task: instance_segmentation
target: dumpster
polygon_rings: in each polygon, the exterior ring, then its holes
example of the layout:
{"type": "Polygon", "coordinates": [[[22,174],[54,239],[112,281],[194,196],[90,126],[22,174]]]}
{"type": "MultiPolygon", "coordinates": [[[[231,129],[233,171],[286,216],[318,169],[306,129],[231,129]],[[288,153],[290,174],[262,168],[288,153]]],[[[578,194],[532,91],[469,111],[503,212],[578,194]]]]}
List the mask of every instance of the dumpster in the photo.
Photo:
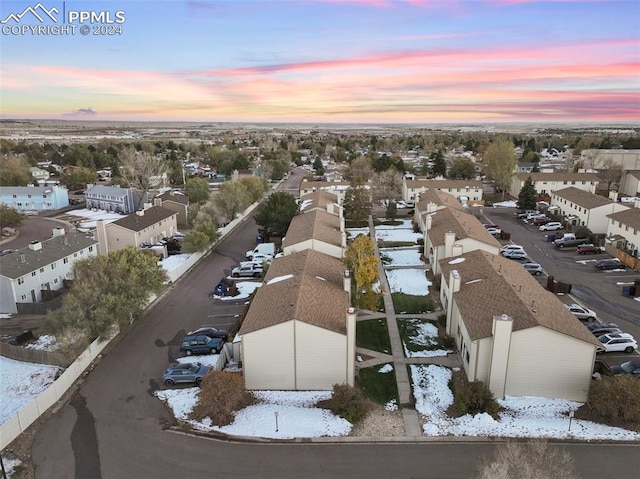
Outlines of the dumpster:
{"type": "Polygon", "coordinates": [[[635,286],[631,285],[627,285],[629,286],[623,286],[622,291],[622,295],[626,297],[634,296],[635,294],[635,286]]]}
{"type": "Polygon", "coordinates": [[[553,242],[555,239],[555,234],[547,234],[546,236],[545,234],[546,240],[546,242],[553,242]]]}

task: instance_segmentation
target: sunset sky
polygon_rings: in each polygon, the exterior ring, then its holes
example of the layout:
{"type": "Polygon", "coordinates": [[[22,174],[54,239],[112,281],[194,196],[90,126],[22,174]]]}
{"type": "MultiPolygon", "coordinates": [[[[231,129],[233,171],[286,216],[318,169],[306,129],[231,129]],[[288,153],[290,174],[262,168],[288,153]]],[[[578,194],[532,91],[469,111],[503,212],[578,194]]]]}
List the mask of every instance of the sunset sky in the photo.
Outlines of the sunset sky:
{"type": "Polygon", "coordinates": [[[46,10],[110,12],[111,19],[119,9],[126,16],[121,35],[81,35],[78,23],[74,35],[15,34],[24,25],[62,25],[64,20],[39,22],[29,11],[19,21],[9,16],[37,6],[39,0],[25,1],[2,0],[0,10],[3,32],[0,41],[0,115],[4,118],[239,122],[392,123],[573,122],[640,122],[640,1],[422,0],[323,0],[73,1],[40,1],[46,10]]]}

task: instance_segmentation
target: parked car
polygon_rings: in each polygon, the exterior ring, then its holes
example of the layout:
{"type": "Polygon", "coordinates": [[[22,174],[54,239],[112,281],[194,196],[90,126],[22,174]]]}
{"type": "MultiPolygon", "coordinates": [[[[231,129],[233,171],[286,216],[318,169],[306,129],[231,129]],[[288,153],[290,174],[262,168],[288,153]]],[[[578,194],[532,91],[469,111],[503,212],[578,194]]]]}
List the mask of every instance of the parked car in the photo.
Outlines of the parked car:
{"type": "Polygon", "coordinates": [[[560,230],[564,228],[564,226],[559,222],[549,222],[540,226],[539,227],[539,231],[551,231],[560,230]]]}
{"type": "Polygon", "coordinates": [[[546,224],[551,222],[551,218],[545,217],[547,216],[543,216],[541,217],[537,217],[533,219],[530,223],[535,226],[545,225],[546,224]]]}
{"type": "Polygon", "coordinates": [[[256,263],[252,262],[243,262],[237,267],[232,270],[231,275],[233,277],[257,277],[261,276],[264,272],[263,265],[256,263]]]}
{"type": "Polygon", "coordinates": [[[213,338],[203,335],[188,335],[183,338],[180,350],[188,355],[197,354],[208,354],[219,353],[224,345],[224,341],[220,338],[213,338]]]}
{"type": "Polygon", "coordinates": [[[531,212],[524,217],[523,219],[526,221],[530,221],[536,218],[545,217],[546,217],[546,215],[538,211],[533,211],[535,212],[531,212]]]}
{"type": "Polygon", "coordinates": [[[611,370],[613,374],[630,374],[640,379],[640,360],[631,360],[615,366],[611,366],[611,370]]]}
{"type": "Polygon", "coordinates": [[[527,217],[528,215],[535,214],[539,214],[539,212],[535,210],[518,210],[520,211],[516,212],[517,217],[522,219],[527,217]]]}
{"type": "Polygon", "coordinates": [[[203,335],[207,336],[211,338],[220,338],[227,342],[229,334],[226,330],[220,329],[210,326],[203,326],[187,334],[189,335],[203,335]]]}
{"type": "Polygon", "coordinates": [[[535,275],[540,275],[544,272],[540,264],[535,263],[531,262],[527,262],[529,263],[524,263],[523,266],[530,274],[535,275]]]}
{"type": "Polygon", "coordinates": [[[595,320],[597,315],[594,311],[585,308],[578,304],[565,304],[565,307],[575,316],[579,319],[591,322],[595,320]]]}
{"type": "Polygon", "coordinates": [[[586,325],[586,326],[589,331],[593,331],[604,327],[613,327],[618,328],[619,326],[615,323],[603,323],[596,322],[586,325]]]}
{"type": "Polygon", "coordinates": [[[595,254],[602,253],[603,249],[600,247],[593,244],[581,244],[583,245],[578,245],[577,250],[578,254],[595,254]]]}
{"type": "Polygon", "coordinates": [[[594,266],[598,269],[605,270],[626,269],[625,265],[617,259],[604,259],[597,261],[594,266]]]}
{"type": "Polygon", "coordinates": [[[502,231],[500,228],[486,228],[487,232],[494,236],[498,236],[499,235],[503,232],[502,231]]]}
{"type": "Polygon", "coordinates": [[[508,250],[503,253],[503,254],[505,258],[517,260],[526,259],[527,255],[525,251],[523,250],[508,250]]]}
{"type": "Polygon", "coordinates": [[[630,354],[639,347],[633,336],[627,333],[612,333],[603,335],[598,338],[602,346],[597,352],[624,352],[630,354]]]}
{"type": "Polygon", "coordinates": [[[180,383],[190,383],[201,384],[203,377],[213,368],[196,362],[194,363],[178,363],[170,365],[166,370],[162,378],[164,384],[169,386],[180,383]]]}
{"type": "Polygon", "coordinates": [[[612,328],[602,328],[591,331],[593,335],[598,338],[604,335],[608,334],[619,333],[623,333],[623,332],[620,328],[614,327],[610,327],[612,328]]]}
{"type": "Polygon", "coordinates": [[[494,228],[500,229],[500,226],[495,224],[489,223],[485,224],[483,224],[483,225],[485,229],[494,228]]]}
{"type": "Polygon", "coordinates": [[[500,250],[502,254],[509,251],[513,251],[517,250],[524,251],[524,248],[520,245],[513,244],[510,244],[502,246],[500,250]]]}

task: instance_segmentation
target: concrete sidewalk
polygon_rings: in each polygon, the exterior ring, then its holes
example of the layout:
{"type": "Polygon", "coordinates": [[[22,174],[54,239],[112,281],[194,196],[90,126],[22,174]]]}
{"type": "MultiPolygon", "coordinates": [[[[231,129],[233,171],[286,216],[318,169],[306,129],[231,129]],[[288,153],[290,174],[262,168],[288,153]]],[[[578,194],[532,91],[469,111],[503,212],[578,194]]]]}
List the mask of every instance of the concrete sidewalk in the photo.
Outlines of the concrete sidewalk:
{"type": "MultiPolygon", "coordinates": [[[[386,318],[391,347],[391,355],[360,348],[355,349],[357,353],[368,357],[367,359],[358,363],[358,367],[363,368],[393,362],[398,392],[398,403],[404,422],[406,437],[419,437],[423,435],[419,416],[416,410],[407,366],[409,364],[435,364],[450,367],[461,367],[461,362],[458,354],[451,354],[447,356],[423,358],[406,358],[397,322],[398,318],[419,318],[435,320],[443,311],[423,314],[404,314],[396,315],[391,293],[377,244],[374,239],[376,255],[378,259],[377,267],[380,284],[383,294],[385,313],[378,313],[370,311],[362,311],[358,313],[358,320],[364,320],[378,318],[386,318]]],[[[372,217],[370,215],[369,220],[370,237],[375,239],[375,231],[372,217]]]]}

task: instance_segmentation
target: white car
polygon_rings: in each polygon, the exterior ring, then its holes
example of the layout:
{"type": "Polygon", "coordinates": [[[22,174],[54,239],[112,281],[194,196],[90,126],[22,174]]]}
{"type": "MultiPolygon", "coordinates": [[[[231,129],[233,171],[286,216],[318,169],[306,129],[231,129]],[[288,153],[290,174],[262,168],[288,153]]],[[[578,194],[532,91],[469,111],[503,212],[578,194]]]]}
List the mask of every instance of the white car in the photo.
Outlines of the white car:
{"type": "Polygon", "coordinates": [[[589,309],[583,307],[578,304],[565,304],[565,307],[575,316],[580,320],[584,320],[590,322],[595,320],[597,316],[595,312],[589,309]]]}
{"type": "Polygon", "coordinates": [[[631,353],[639,347],[633,336],[627,333],[610,333],[598,337],[598,339],[602,345],[597,352],[620,352],[631,353]]]}
{"type": "Polygon", "coordinates": [[[539,230],[542,231],[549,231],[560,230],[564,228],[562,224],[559,222],[549,222],[549,223],[539,226],[539,230]]]}
{"type": "Polygon", "coordinates": [[[491,228],[486,228],[486,231],[491,234],[491,235],[496,236],[500,235],[502,232],[503,231],[499,228],[489,227],[491,228]]]}
{"type": "Polygon", "coordinates": [[[519,260],[528,258],[527,257],[527,253],[523,250],[508,250],[503,253],[503,257],[510,259],[519,260]]]}
{"type": "Polygon", "coordinates": [[[508,252],[511,251],[524,251],[524,248],[520,245],[513,244],[509,244],[504,246],[500,250],[503,255],[508,252]]]}

